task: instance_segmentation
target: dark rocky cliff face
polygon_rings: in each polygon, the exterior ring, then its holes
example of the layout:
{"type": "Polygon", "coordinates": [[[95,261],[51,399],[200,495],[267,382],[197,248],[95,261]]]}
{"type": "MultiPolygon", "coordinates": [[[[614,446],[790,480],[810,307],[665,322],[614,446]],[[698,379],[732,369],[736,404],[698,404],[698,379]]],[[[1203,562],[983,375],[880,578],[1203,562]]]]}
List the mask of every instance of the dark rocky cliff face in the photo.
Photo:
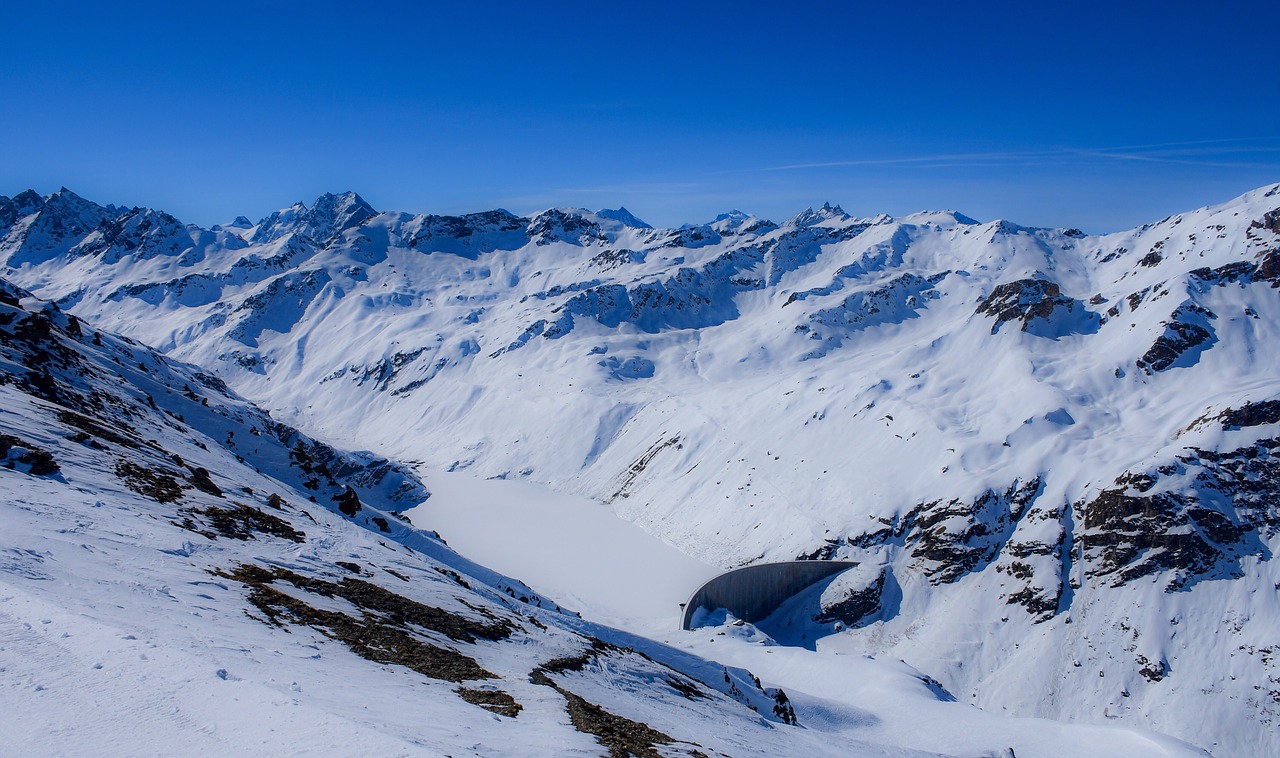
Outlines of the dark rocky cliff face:
{"type": "Polygon", "coordinates": [[[1193,303],[1186,303],[1174,311],[1164,325],[1165,330],[1135,364],[1149,375],[1172,367],[1194,363],[1200,353],[1212,345],[1215,339],[1210,320],[1217,318],[1212,312],[1193,303]]]}
{"type": "Polygon", "coordinates": [[[1068,330],[1081,332],[1096,330],[1097,315],[1089,313],[1081,301],[1063,295],[1058,284],[1049,280],[1030,278],[999,284],[979,305],[975,313],[995,318],[990,332],[995,335],[1002,325],[1009,322],[1019,323],[1021,332],[1042,333],[1050,322],[1072,316],[1083,318],[1084,322],[1068,330]]]}
{"type": "MultiPolygon", "coordinates": [[[[1234,449],[1217,451],[1189,447],[1173,461],[1144,472],[1128,472],[1088,502],[1076,503],[1074,509],[1083,531],[1079,534],[1088,576],[1107,580],[1114,586],[1159,573],[1168,574],[1167,588],[1176,591],[1206,578],[1231,578],[1241,576],[1241,559],[1246,556],[1271,557],[1264,541],[1280,532],[1280,438],[1266,437],[1234,449]]],[[[1228,431],[1251,426],[1275,426],[1278,402],[1269,401],[1224,411],[1212,420],[1228,431]]]]}
{"type": "Polygon", "coordinates": [[[919,504],[900,518],[879,520],[883,527],[875,531],[847,537],[847,544],[861,548],[893,544],[901,545],[911,557],[911,565],[925,574],[933,586],[952,583],[975,571],[981,571],[995,559],[1013,534],[1014,527],[1040,492],[1041,480],[1037,478],[1027,482],[1015,482],[1002,492],[990,490],[971,500],[938,500],[919,504]]]}

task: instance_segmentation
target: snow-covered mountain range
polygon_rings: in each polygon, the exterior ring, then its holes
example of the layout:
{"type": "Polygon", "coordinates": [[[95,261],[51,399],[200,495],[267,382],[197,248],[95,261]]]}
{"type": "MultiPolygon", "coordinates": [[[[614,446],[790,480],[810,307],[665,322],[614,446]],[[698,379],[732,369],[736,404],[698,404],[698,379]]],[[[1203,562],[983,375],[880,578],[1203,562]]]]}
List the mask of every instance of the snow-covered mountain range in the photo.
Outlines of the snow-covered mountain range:
{"type": "Polygon", "coordinates": [[[1280,542],[1280,433],[1280,184],[1123,233],[1102,236],[973,220],[953,211],[859,218],[827,205],[777,224],[736,211],[701,225],[655,230],[626,211],[547,210],[526,219],[500,210],[455,217],[378,212],[351,192],[205,230],[158,211],[97,205],[67,191],[0,198],[0,266],[5,277],[72,314],[194,365],[313,437],[418,467],[534,481],[597,500],[693,557],[725,567],[795,557],[856,559],[863,565],[759,628],[775,640],[904,659],[963,701],[1020,715],[1151,727],[1229,756],[1278,752],[1280,575],[1270,558],[1280,542]]]}

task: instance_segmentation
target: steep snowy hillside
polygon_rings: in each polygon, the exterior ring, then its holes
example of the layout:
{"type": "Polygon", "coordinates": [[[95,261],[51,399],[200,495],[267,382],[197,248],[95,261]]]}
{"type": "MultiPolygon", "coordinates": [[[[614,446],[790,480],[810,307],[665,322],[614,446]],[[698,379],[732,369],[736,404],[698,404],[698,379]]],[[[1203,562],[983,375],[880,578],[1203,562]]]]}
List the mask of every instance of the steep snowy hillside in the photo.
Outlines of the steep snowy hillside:
{"type": "Polygon", "coordinates": [[[1151,726],[1231,755],[1279,752],[1280,668],[1274,656],[1280,575],[1270,559],[1278,544],[1280,185],[1107,237],[976,221],[954,212],[857,218],[828,205],[776,224],[735,211],[708,224],[669,230],[649,228],[628,212],[552,209],[525,219],[500,210],[457,217],[377,213],[352,193],[273,213],[258,224],[199,230],[156,211],[96,206],[65,191],[0,200],[0,261],[11,278],[69,310],[216,373],[234,388],[311,434],[430,468],[536,481],[597,500],[694,557],[726,567],[764,559],[851,558],[877,568],[838,584],[776,629],[848,627],[820,645],[902,657],[969,702],[1014,713],[1151,726]]]}
{"type": "Polygon", "coordinates": [[[298,433],[229,393],[220,381],[90,325],[0,280],[0,659],[3,746],[14,755],[170,754],[175,749],[243,754],[700,755],[926,755],[898,745],[975,745],[988,753],[1014,745],[1022,756],[1062,747],[1073,755],[1195,755],[1198,751],[1156,735],[1010,720],[948,702],[925,677],[903,665],[859,661],[880,698],[855,709],[806,696],[797,710],[781,690],[765,688],[749,673],[581,619],[523,586],[456,556],[434,533],[416,530],[398,511],[428,497],[413,475],[374,455],[341,453],[298,433]],[[908,734],[904,726],[921,707],[935,714],[929,728],[908,734]]]}

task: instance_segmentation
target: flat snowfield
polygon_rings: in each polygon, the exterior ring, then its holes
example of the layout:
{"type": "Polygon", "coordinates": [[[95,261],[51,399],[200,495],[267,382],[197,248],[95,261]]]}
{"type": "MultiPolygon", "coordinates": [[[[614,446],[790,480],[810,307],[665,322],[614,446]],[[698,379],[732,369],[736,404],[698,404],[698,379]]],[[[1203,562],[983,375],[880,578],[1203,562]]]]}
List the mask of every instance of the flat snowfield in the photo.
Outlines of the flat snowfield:
{"type": "Polygon", "coordinates": [[[1003,755],[1082,758],[1195,755],[1199,752],[1165,736],[1140,730],[1078,725],[985,712],[951,701],[908,664],[843,651],[839,634],[817,645],[817,650],[778,645],[750,625],[703,628],[687,632],[679,630],[680,606],[698,586],[723,570],[695,560],[616,515],[608,505],[579,496],[559,494],[544,486],[522,481],[478,478],[464,473],[420,473],[433,494],[429,501],[407,512],[417,527],[436,530],[456,550],[477,563],[523,580],[532,588],[585,617],[670,644],[704,658],[751,670],[769,686],[783,687],[805,718],[806,729],[857,739],[866,739],[946,755],[989,755],[994,733],[1012,747],[1003,755]]]}
{"type": "Polygon", "coordinates": [[[407,512],[413,523],[421,528],[437,530],[452,547],[478,563],[511,576],[519,576],[528,585],[567,608],[604,623],[647,636],[670,633],[679,630],[681,607],[694,589],[723,570],[690,557],[633,524],[617,517],[610,507],[588,498],[559,494],[542,485],[515,480],[485,480],[461,473],[438,473],[424,477],[433,496],[424,504],[407,512]]]}

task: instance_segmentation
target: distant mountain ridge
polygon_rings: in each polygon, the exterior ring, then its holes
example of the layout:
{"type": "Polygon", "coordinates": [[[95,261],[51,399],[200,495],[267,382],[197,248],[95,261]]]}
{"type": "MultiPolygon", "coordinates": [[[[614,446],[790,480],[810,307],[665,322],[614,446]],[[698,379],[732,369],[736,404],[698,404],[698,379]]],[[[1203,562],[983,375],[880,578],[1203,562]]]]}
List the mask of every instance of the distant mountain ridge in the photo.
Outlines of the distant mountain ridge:
{"type": "Polygon", "coordinates": [[[1280,667],[1272,653],[1280,574],[1271,558],[1280,545],[1280,378],[1280,185],[1109,236],[974,220],[953,211],[858,218],[827,204],[776,224],[738,212],[680,229],[650,229],[628,212],[551,209],[525,219],[501,210],[457,216],[378,213],[352,192],[274,212],[256,225],[204,230],[157,211],[95,205],[68,192],[0,198],[0,263],[6,276],[68,310],[205,368],[309,434],[433,467],[536,480],[596,499],[689,553],[728,565],[797,557],[853,559],[878,568],[844,597],[823,598],[799,628],[844,606],[848,634],[863,650],[906,658],[973,703],[1063,718],[1114,718],[1151,726],[1233,755],[1280,747],[1271,728],[1280,714],[1280,667]],[[961,628],[979,628],[994,652],[974,653],[961,628]],[[1231,635],[1218,635],[1222,618],[1236,619],[1231,635]]]}
{"type": "MultiPolygon", "coordinates": [[[[87,323],[0,279],[0,566],[0,636],[23,644],[0,647],[0,665],[18,681],[57,681],[6,696],[6,746],[27,754],[170,752],[176,744],[244,754],[272,745],[340,753],[463,750],[480,742],[496,753],[558,754],[567,745],[682,750],[692,736],[738,754],[824,751],[793,726],[796,717],[784,691],[764,688],[754,676],[586,621],[529,588],[452,553],[436,532],[415,528],[401,511],[421,504],[430,495],[409,469],[371,454],[340,452],[289,427],[230,392],[220,380],[87,323]],[[284,692],[301,712],[283,725],[274,710],[284,692]],[[373,716],[367,703],[388,687],[399,692],[373,716]],[[60,634],[52,639],[32,631],[31,613],[60,634]],[[88,702],[103,717],[77,724],[88,702]],[[671,737],[638,718],[682,734],[671,737]]],[[[855,753],[883,755],[885,747],[857,744],[855,753]]]]}

